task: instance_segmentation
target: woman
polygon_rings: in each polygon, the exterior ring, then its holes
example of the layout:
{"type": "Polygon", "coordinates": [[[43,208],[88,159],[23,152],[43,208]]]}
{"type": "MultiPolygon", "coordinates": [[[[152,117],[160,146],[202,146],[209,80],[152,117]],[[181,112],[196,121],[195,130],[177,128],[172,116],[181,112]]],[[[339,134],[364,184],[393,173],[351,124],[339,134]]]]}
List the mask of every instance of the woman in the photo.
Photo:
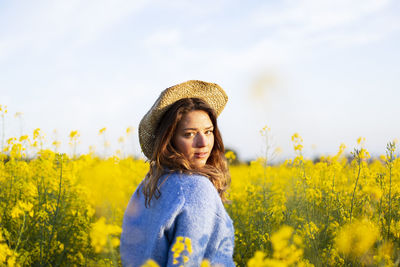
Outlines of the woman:
{"type": "Polygon", "coordinates": [[[166,89],[161,94],[147,114],[142,119],[139,126],[139,138],[142,150],[150,163],[149,171],[134,193],[125,211],[122,229],[120,251],[123,266],[142,266],[149,258],[161,266],[199,266],[203,260],[208,260],[212,265],[229,267],[235,266],[232,258],[234,245],[234,231],[232,221],[224,208],[225,194],[231,180],[224,155],[224,147],[216,119],[225,107],[228,98],[222,88],[215,84],[192,80],[166,89]]]}

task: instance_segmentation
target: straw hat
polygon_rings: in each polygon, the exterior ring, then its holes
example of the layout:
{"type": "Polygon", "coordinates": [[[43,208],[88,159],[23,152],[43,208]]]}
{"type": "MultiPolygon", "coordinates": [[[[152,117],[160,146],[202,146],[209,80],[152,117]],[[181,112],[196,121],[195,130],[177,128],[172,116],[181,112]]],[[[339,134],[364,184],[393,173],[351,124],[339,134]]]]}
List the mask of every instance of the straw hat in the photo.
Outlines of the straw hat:
{"type": "Polygon", "coordinates": [[[179,100],[185,98],[200,98],[210,105],[215,111],[218,116],[224,108],[228,100],[227,96],[223,89],[218,84],[195,80],[191,80],[168,88],[163,91],[151,108],[142,119],[139,125],[139,139],[142,150],[145,156],[149,159],[151,159],[155,138],[155,131],[160,119],[170,106],[170,105],[179,100]]]}

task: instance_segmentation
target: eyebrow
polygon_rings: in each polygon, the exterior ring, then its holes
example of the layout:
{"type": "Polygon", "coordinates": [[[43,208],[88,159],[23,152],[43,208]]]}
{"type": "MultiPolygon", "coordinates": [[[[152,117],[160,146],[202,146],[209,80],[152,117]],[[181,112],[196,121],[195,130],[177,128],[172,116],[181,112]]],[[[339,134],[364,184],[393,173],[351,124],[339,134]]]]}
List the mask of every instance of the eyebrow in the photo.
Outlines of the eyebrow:
{"type": "MultiPolygon", "coordinates": [[[[185,128],[182,130],[199,130],[196,128],[185,128]]],[[[206,128],[204,129],[206,130],[214,127],[212,126],[210,126],[206,128]]]]}

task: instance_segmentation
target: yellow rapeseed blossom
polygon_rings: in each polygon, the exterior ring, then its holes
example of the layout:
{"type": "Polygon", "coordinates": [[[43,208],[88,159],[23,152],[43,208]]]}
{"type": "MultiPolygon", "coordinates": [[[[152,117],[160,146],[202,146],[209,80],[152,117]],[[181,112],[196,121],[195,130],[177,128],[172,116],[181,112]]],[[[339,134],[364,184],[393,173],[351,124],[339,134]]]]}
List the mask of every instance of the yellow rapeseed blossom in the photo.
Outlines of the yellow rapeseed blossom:
{"type": "Polygon", "coordinates": [[[303,236],[307,237],[310,239],[315,239],[319,231],[318,227],[314,222],[310,221],[309,223],[305,223],[305,224],[300,226],[300,231],[302,232],[303,236]]]}
{"type": "Polygon", "coordinates": [[[151,259],[147,260],[143,265],[140,266],[143,267],[159,267],[159,266],[156,261],[155,261],[151,259]]]}
{"type": "Polygon", "coordinates": [[[14,144],[14,143],[17,139],[14,137],[10,137],[12,138],[7,139],[7,141],[6,141],[8,145],[10,145],[14,144]]]}
{"type": "Polygon", "coordinates": [[[3,242],[2,234],[0,228],[0,264],[6,266],[20,266],[20,264],[17,264],[16,261],[16,256],[17,256],[13,250],[9,248],[9,246],[3,242]]]}
{"type": "Polygon", "coordinates": [[[287,226],[282,226],[280,230],[275,233],[271,236],[271,240],[273,248],[273,254],[272,258],[268,258],[264,252],[260,251],[256,251],[253,257],[247,262],[247,267],[273,267],[280,266],[284,267],[293,266],[313,266],[302,260],[303,250],[301,247],[302,245],[302,241],[300,237],[294,233],[294,228],[287,226]]]}
{"type": "MultiPolygon", "coordinates": [[[[273,257],[274,259],[278,259],[282,261],[288,265],[288,266],[297,262],[301,260],[304,251],[295,244],[289,242],[290,238],[292,238],[293,228],[287,226],[283,226],[279,231],[271,236],[271,240],[273,247],[274,252],[273,257]]],[[[296,242],[300,243],[300,238],[296,236],[296,242]]]]}
{"type": "Polygon", "coordinates": [[[24,211],[17,206],[16,206],[12,208],[11,214],[12,218],[18,218],[19,216],[24,214],[24,211]]]}
{"type": "Polygon", "coordinates": [[[365,137],[359,137],[357,140],[357,144],[359,145],[363,145],[365,141],[365,137]]]}
{"type": "Polygon", "coordinates": [[[386,241],[378,247],[378,249],[377,254],[373,256],[374,265],[375,263],[376,265],[377,266],[395,266],[393,259],[392,261],[393,249],[393,243],[389,242],[391,241],[386,241]]]}
{"type": "Polygon", "coordinates": [[[303,148],[303,140],[301,136],[297,133],[295,133],[294,135],[293,133],[292,139],[291,137],[293,143],[294,149],[297,152],[301,152],[303,148]]]}
{"type": "MultiPolygon", "coordinates": [[[[302,155],[303,141],[299,134],[294,134],[292,138],[296,154],[296,158],[286,159],[284,163],[267,164],[267,156],[246,164],[230,165],[231,183],[227,196],[230,201],[225,206],[234,223],[235,235],[235,245],[234,260],[237,266],[310,266],[309,261],[318,266],[397,266],[400,250],[397,244],[400,237],[400,213],[398,207],[400,199],[400,162],[394,141],[387,145],[387,154],[379,159],[372,158],[364,147],[365,139],[359,138],[353,161],[349,162],[343,143],[336,155],[325,155],[314,161],[302,155]],[[295,228],[280,227],[285,224],[295,228]]],[[[0,152],[0,189],[0,219],[0,266],[11,266],[50,265],[52,259],[65,259],[59,265],[120,266],[118,246],[124,212],[131,196],[148,171],[150,163],[131,157],[118,157],[100,158],[92,147],[89,153],[74,157],[63,156],[41,147],[48,147],[40,129],[36,129],[31,140],[27,136],[3,138],[4,152],[0,152]],[[44,248],[40,257],[39,243],[44,248]]],[[[176,243],[172,253],[179,267],[189,263],[192,250],[191,240],[181,237],[176,243]]],[[[71,131],[70,136],[72,146],[77,147],[79,131],[71,131]]],[[[134,131],[131,127],[126,130],[125,142],[134,131]]],[[[125,154],[121,140],[119,156],[125,154]]],[[[211,266],[210,262],[204,261],[201,266],[211,266]]],[[[263,128],[264,134],[269,134],[270,128],[263,128]]],[[[155,266],[156,262],[149,261],[147,266],[155,266]]],[[[58,149],[53,142],[53,150],[58,149]]],[[[227,159],[234,156],[227,154],[227,159]]]]}
{"type": "Polygon", "coordinates": [[[370,199],[376,201],[380,201],[381,198],[383,194],[382,190],[379,186],[375,185],[368,185],[364,187],[363,186],[362,190],[370,199]]]}
{"type": "Polygon", "coordinates": [[[225,153],[225,156],[228,161],[232,161],[236,159],[236,156],[234,152],[233,151],[229,151],[225,153]]]}
{"type": "Polygon", "coordinates": [[[360,257],[369,251],[379,237],[379,228],[373,223],[367,220],[359,220],[353,222],[349,224],[344,225],[340,230],[337,236],[336,241],[336,246],[339,252],[351,257],[360,257]]]}
{"type": "Polygon", "coordinates": [[[291,138],[293,142],[303,142],[303,140],[301,136],[300,137],[299,133],[294,133],[291,138]]]}
{"type": "Polygon", "coordinates": [[[134,129],[133,127],[128,127],[126,130],[126,134],[129,135],[133,133],[134,129]]]}
{"type": "Polygon", "coordinates": [[[27,213],[32,217],[33,215],[33,204],[29,202],[18,201],[16,206],[14,206],[11,212],[11,214],[12,218],[16,218],[27,213]]]}
{"type": "Polygon", "coordinates": [[[80,136],[79,132],[76,130],[72,131],[71,131],[69,135],[69,138],[72,139],[70,140],[75,139],[80,136]]]}
{"type": "Polygon", "coordinates": [[[99,130],[99,135],[101,135],[106,131],[106,127],[102,128],[99,130]]]}
{"type": "Polygon", "coordinates": [[[56,140],[52,142],[52,145],[56,148],[54,149],[58,149],[60,147],[61,143],[60,141],[56,141],[56,140]]]}
{"type": "Polygon", "coordinates": [[[370,154],[369,153],[366,149],[362,148],[361,149],[359,155],[360,159],[368,159],[370,158],[370,154]]]}
{"type": "Polygon", "coordinates": [[[37,138],[41,135],[40,134],[41,129],[40,128],[36,128],[35,130],[34,128],[33,134],[33,138],[34,140],[39,139],[37,138]]]}
{"type": "Polygon", "coordinates": [[[26,140],[28,140],[29,136],[28,138],[28,135],[22,135],[21,137],[20,135],[19,141],[22,142],[26,140]]]}
{"type": "Polygon", "coordinates": [[[390,230],[394,237],[399,238],[400,238],[400,221],[393,221],[392,219],[391,226],[390,230]]]}
{"type": "Polygon", "coordinates": [[[206,259],[204,259],[201,263],[200,267],[211,267],[211,266],[210,262],[206,259]]]}
{"type": "Polygon", "coordinates": [[[265,266],[264,264],[264,260],[266,256],[266,254],[264,252],[260,251],[256,251],[256,252],[252,258],[248,261],[247,266],[250,267],[260,267],[265,266]]]}
{"type": "Polygon", "coordinates": [[[184,264],[189,261],[188,254],[189,256],[192,252],[191,238],[181,236],[177,236],[174,244],[171,249],[173,253],[173,264],[177,264],[179,263],[184,264]],[[178,259],[182,258],[182,260],[178,259]]]}
{"type": "Polygon", "coordinates": [[[266,136],[267,135],[270,130],[271,132],[271,129],[266,125],[260,130],[260,134],[263,136],[266,136]]]}
{"type": "Polygon", "coordinates": [[[4,113],[5,115],[8,111],[8,110],[6,105],[0,105],[0,112],[1,112],[3,117],[4,117],[4,113]]]}
{"type": "MultiPolygon", "coordinates": [[[[108,251],[109,248],[106,246],[109,239],[111,235],[119,235],[122,231],[121,227],[114,225],[106,224],[106,218],[102,217],[96,221],[93,225],[90,234],[91,239],[91,243],[97,253],[100,253],[102,251],[108,251]]],[[[119,246],[119,242],[111,241],[111,245],[119,246]]]]}

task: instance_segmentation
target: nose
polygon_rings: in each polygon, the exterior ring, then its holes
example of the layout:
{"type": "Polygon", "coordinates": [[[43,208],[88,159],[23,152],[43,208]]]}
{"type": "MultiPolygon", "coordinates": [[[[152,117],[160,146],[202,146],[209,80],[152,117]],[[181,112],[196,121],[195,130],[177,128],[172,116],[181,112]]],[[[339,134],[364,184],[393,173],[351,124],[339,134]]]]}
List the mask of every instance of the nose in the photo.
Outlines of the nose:
{"type": "Polygon", "coordinates": [[[207,143],[207,138],[204,134],[200,133],[197,135],[196,142],[196,147],[205,147],[207,143]]]}

